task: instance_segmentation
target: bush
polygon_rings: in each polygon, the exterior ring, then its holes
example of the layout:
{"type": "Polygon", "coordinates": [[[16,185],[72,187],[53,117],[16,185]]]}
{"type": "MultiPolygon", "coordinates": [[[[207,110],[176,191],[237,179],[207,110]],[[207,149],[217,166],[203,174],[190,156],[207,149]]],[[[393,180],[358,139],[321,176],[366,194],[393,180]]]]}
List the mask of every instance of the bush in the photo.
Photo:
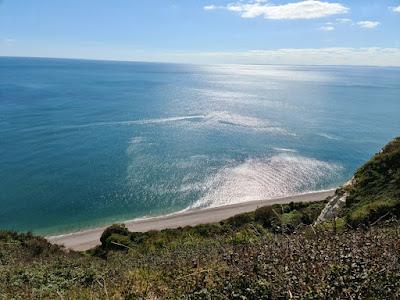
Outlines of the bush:
{"type": "Polygon", "coordinates": [[[193,231],[197,234],[202,237],[211,237],[222,233],[223,229],[220,224],[201,224],[194,227],[193,226],[193,231]]]}
{"type": "Polygon", "coordinates": [[[129,236],[129,232],[127,228],[126,228],[124,224],[115,224],[105,229],[100,238],[100,240],[102,244],[106,244],[107,239],[113,234],[116,234],[124,236],[129,236]]]}
{"type": "Polygon", "coordinates": [[[107,239],[105,243],[105,247],[108,249],[119,250],[126,250],[130,248],[131,242],[130,237],[128,236],[112,233],[107,239]]]}
{"type": "Polygon", "coordinates": [[[22,246],[26,247],[30,251],[32,256],[36,256],[42,254],[43,252],[51,247],[51,245],[47,243],[48,242],[39,238],[40,237],[36,238],[26,239],[22,244],[22,246]]]}
{"type": "Polygon", "coordinates": [[[302,223],[302,213],[299,212],[295,210],[291,211],[292,212],[282,214],[281,219],[282,226],[283,226],[288,229],[288,232],[291,232],[302,223]]]}
{"type": "Polygon", "coordinates": [[[306,225],[310,225],[314,223],[320,214],[323,209],[325,205],[325,202],[321,202],[323,203],[313,203],[308,206],[301,211],[302,213],[301,221],[306,225]]]}
{"type": "Polygon", "coordinates": [[[281,205],[282,208],[280,209],[284,212],[282,213],[288,213],[292,211],[297,210],[298,211],[303,209],[304,208],[309,206],[310,205],[309,203],[299,202],[289,202],[291,203],[281,205]]]}
{"type": "Polygon", "coordinates": [[[232,217],[227,220],[227,224],[231,225],[234,228],[238,228],[246,224],[251,223],[254,219],[253,214],[251,213],[244,213],[242,214],[236,215],[232,217]]]}
{"type": "Polygon", "coordinates": [[[336,219],[323,222],[318,228],[320,228],[326,231],[342,231],[346,229],[346,225],[347,223],[345,219],[341,218],[336,218],[336,219]]]}
{"type": "Polygon", "coordinates": [[[270,228],[275,224],[280,223],[277,214],[271,206],[265,206],[257,209],[256,208],[255,215],[255,221],[261,224],[266,228],[270,228]]]}

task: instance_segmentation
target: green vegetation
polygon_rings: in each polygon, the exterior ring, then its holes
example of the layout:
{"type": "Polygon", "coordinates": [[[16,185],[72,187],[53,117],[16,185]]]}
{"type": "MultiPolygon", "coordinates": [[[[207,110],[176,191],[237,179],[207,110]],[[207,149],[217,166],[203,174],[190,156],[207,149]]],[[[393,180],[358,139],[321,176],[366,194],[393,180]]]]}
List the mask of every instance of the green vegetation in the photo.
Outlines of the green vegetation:
{"type": "Polygon", "coordinates": [[[349,223],[354,226],[371,224],[381,218],[387,218],[400,215],[400,137],[398,137],[383,148],[381,152],[373,156],[370,160],[355,173],[352,184],[343,189],[348,193],[344,215],[349,223]]]}
{"type": "Polygon", "coordinates": [[[287,204],[262,207],[253,212],[236,215],[224,221],[213,224],[205,224],[192,227],[188,226],[183,228],[171,229],[167,229],[160,231],[151,231],[143,233],[134,232],[130,232],[122,225],[112,225],[104,231],[100,239],[101,245],[88,252],[92,255],[103,258],[107,257],[110,251],[120,250],[126,252],[134,249],[144,251],[154,251],[162,248],[166,245],[173,246],[189,242],[196,242],[206,239],[218,239],[223,238],[234,241],[237,243],[244,243],[251,240],[255,240],[254,236],[276,233],[290,234],[303,229],[314,221],[321,211],[326,203],[326,201],[315,203],[291,203],[287,204]]]}
{"type": "Polygon", "coordinates": [[[0,231],[0,299],[210,299],[288,299],[292,298],[309,299],[400,299],[400,224],[397,218],[399,214],[399,162],[400,140],[396,139],[357,172],[352,184],[337,192],[349,194],[346,206],[339,218],[316,226],[312,225],[327,202],[305,203],[294,203],[262,207],[253,212],[235,216],[219,223],[142,233],[130,232],[122,225],[114,225],[106,229],[101,238],[101,245],[85,253],[73,252],[48,243],[45,239],[28,234],[0,231]]]}
{"type": "Polygon", "coordinates": [[[305,227],[290,235],[272,233],[257,223],[251,222],[235,228],[226,223],[142,234],[127,233],[120,227],[122,234],[113,232],[119,230],[116,225],[110,231],[105,244],[88,254],[68,252],[37,237],[6,232],[1,233],[0,244],[0,298],[37,299],[41,298],[58,299],[222,299],[271,299],[296,297],[314,299],[340,298],[347,299],[352,298],[394,299],[400,297],[400,247],[399,238],[400,226],[395,223],[387,223],[364,230],[346,230],[335,232],[329,229],[305,227]]]}

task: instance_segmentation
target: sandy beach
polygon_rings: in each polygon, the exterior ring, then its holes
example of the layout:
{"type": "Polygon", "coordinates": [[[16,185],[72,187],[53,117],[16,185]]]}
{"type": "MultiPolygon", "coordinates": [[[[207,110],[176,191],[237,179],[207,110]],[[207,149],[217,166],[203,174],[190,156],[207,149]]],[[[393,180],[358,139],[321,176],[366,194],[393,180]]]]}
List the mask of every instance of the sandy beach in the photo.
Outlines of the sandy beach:
{"type": "MultiPolygon", "coordinates": [[[[130,231],[143,232],[151,230],[160,230],[168,228],[172,228],[217,222],[238,214],[252,211],[262,206],[282,203],[299,202],[309,202],[322,200],[334,194],[334,190],[327,190],[285,197],[263,200],[252,201],[210,208],[188,210],[168,215],[156,217],[138,219],[123,222],[130,231]]],[[[100,242],[100,237],[106,226],[105,226],[62,235],[45,237],[52,243],[62,245],[67,248],[79,251],[87,250],[99,244],[100,242]]]]}

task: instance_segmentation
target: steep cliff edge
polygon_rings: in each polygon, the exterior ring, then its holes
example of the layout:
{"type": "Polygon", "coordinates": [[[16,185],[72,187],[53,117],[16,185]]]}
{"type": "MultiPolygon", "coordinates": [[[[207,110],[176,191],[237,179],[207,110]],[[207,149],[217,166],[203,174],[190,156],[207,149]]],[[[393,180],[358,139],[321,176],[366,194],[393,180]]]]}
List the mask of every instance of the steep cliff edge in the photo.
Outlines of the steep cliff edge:
{"type": "Polygon", "coordinates": [[[351,226],[366,225],[370,225],[378,220],[400,215],[400,137],[397,137],[383,148],[380,152],[376,154],[365,164],[357,170],[353,178],[345,185],[337,190],[335,196],[332,197],[318,218],[316,223],[320,223],[338,217],[343,217],[351,226]]]}

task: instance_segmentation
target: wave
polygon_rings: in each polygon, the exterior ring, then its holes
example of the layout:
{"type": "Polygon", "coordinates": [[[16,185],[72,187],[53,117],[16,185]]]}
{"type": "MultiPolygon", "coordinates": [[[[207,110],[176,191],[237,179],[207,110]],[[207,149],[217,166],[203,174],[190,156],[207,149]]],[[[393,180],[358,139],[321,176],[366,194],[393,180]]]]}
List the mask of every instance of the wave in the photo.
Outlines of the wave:
{"type": "Polygon", "coordinates": [[[325,133],[318,133],[316,134],[327,139],[332,140],[339,140],[340,138],[336,136],[325,133]]]}
{"type": "Polygon", "coordinates": [[[267,133],[287,135],[295,136],[296,134],[291,132],[286,129],[279,126],[279,124],[273,123],[267,120],[255,117],[249,116],[245,116],[240,114],[223,111],[215,111],[204,115],[202,124],[199,126],[204,125],[210,127],[225,128],[229,128],[234,127],[239,128],[250,129],[256,131],[261,131],[267,133]]]}
{"type": "Polygon", "coordinates": [[[225,111],[215,111],[207,114],[199,115],[194,115],[160,118],[136,120],[107,122],[100,122],[71,126],[67,126],[67,128],[80,128],[100,126],[147,125],[157,124],[172,123],[191,122],[195,124],[194,126],[219,127],[240,127],[264,132],[296,136],[295,134],[266,120],[254,117],[246,116],[225,111]]]}
{"type": "Polygon", "coordinates": [[[288,148],[284,148],[274,147],[273,150],[280,152],[284,152],[297,153],[297,150],[288,148]]]}
{"type": "Polygon", "coordinates": [[[123,121],[103,122],[98,122],[86,124],[78,125],[67,126],[67,128],[83,128],[87,127],[104,126],[126,125],[136,125],[155,124],[173,122],[179,121],[192,120],[204,118],[204,116],[202,115],[193,115],[191,116],[172,117],[166,118],[158,118],[152,119],[134,120],[123,121]]]}
{"type": "Polygon", "coordinates": [[[281,127],[274,123],[272,123],[267,120],[255,117],[247,116],[242,115],[225,111],[215,111],[217,112],[212,112],[204,116],[203,123],[201,124],[209,127],[220,128],[232,128],[232,127],[248,129],[256,131],[261,131],[267,133],[287,135],[295,136],[295,134],[281,127]]]}
{"type": "Polygon", "coordinates": [[[238,114],[228,112],[224,111],[219,111],[215,112],[212,112],[206,115],[204,118],[208,123],[216,123],[225,125],[229,125],[245,127],[257,128],[261,128],[266,127],[269,125],[268,121],[260,119],[255,117],[245,116],[238,114]]]}
{"type": "Polygon", "coordinates": [[[202,185],[206,190],[205,195],[191,206],[191,208],[211,207],[244,202],[254,200],[269,199],[282,196],[288,196],[307,191],[320,189],[320,184],[325,181],[332,182],[337,178],[342,167],[339,165],[318,160],[290,153],[282,153],[266,159],[249,159],[238,165],[224,168],[215,174],[209,177],[202,185]]]}

